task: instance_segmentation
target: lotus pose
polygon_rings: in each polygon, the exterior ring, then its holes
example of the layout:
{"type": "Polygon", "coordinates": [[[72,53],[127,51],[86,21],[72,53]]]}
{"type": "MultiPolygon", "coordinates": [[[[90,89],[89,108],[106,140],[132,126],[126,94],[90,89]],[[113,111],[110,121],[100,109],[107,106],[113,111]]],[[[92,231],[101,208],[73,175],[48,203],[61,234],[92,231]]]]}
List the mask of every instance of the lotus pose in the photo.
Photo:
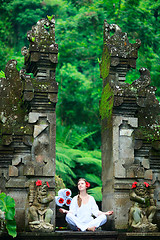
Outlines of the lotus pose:
{"type": "Polygon", "coordinates": [[[86,190],[90,185],[85,179],[81,178],[80,178],[78,182],[78,186],[79,194],[73,198],[70,207],[69,211],[62,208],[58,210],[62,213],[66,213],[66,220],[73,231],[74,230],[84,231],[86,230],[91,231],[95,231],[95,229],[101,226],[106,223],[107,219],[107,215],[112,215],[114,211],[109,211],[105,212],[99,211],[99,209],[94,198],[88,194],[86,190]],[[95,218],[92,217],[94,216],[95,218]]]}

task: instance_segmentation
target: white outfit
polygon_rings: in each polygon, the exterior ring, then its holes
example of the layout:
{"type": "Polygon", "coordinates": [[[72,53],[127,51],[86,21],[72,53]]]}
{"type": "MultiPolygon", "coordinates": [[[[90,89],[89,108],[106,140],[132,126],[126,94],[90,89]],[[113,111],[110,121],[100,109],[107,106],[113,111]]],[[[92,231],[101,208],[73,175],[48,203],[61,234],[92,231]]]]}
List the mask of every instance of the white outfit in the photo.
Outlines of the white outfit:
{"type": "Polygon", "coordinates": [[[73,230],[77,228],[78,228],[82,231],[84,231],[89,227],[93,227],[95,226],[97,228],[102,225],[106,223],[107,219],[107,216],[104,214],[102,214],[98,216],[99,209],[94,198],[91,195],[87,204],[81,204],[81,207],[78,206],[77,199],[78,196],[75,196],[72,200],[70,207],[70,209],[66,216],[66,220],[70,226],[73,230]],[[96,217],[95,219],[91,216],[93,215],[96,217]]]}

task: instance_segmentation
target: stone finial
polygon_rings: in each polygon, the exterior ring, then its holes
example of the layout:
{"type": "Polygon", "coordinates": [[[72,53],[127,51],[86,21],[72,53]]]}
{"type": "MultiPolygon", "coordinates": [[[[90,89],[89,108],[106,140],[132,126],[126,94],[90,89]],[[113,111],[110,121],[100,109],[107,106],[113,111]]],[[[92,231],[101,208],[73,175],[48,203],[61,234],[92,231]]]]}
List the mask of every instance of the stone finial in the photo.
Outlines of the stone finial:
{"type": "MultiPolygon", "coordinates": [[[[135,41],[137,42],[132,44],[130,44],[127,35],[127,33],[121,31],[121,29],[118,25],[114,24],[108,24],[106,20],[104,22],[104,44],[106,44],[110,52],[112,58],[113,57],[120,57],[126,59],[128,58],[128,60],[130,63],[135,59],[137,59],[138,55],[138,50],[141,44],[141,42],[139,39],[135,41]],[[115,33],[111,36],[111,32],[115,33]]],[[[132,64],[131,67],[136,66],[132,64]]]]}

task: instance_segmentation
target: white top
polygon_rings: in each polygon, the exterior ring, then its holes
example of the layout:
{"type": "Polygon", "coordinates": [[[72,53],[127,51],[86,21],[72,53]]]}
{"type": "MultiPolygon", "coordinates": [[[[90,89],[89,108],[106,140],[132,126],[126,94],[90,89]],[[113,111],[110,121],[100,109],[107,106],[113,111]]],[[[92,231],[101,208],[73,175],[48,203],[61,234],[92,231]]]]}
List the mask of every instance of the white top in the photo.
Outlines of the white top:
{"type": "Polygon", "coordinates": [[[87,204],[81,204],[81,207],[78,206],[77,199],[78,196],[75,196],[72,200],[70,207],[70,211],[79,219],[81,223],[87,223],[91,221],[92,220],[93,220],[92,214],[93,215],[96,217],[98,216],[99,209],[94,198],[95,197],[89,196],[89,200],[87,204]]]}

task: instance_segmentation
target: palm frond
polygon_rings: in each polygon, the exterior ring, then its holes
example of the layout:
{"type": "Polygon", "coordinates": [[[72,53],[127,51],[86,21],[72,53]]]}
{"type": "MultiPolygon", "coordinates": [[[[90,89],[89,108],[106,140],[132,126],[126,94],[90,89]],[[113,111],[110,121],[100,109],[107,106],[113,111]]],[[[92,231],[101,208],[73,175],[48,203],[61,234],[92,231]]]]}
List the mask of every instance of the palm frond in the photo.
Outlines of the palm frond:
{"type": "Polygon", "coordinates": [[[102,187],[94,187],[96,188],[89,189],[87,190],[90,195],[94,197],[96,201],[102,201],[102,187]]]}

